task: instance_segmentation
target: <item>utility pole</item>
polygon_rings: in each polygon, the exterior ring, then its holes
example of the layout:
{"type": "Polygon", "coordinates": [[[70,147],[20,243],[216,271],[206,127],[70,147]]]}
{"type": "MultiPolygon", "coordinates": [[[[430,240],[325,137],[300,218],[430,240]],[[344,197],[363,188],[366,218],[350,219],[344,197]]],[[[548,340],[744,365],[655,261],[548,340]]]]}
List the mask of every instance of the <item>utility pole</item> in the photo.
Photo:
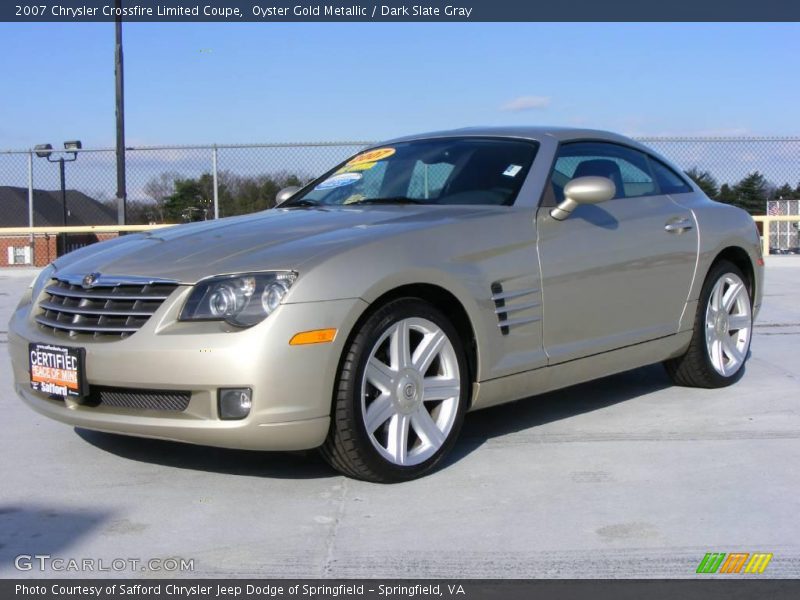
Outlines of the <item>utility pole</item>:
{"type": "MultiPolygon", "coordinates": [[[[123,63],[122,32],[122,21],[121,16],[116,16],[115,21],[115,74],[116,96],[116,139],[117,199],[117,212],[118,224],[122,225],[126,224],[126,202],[127,198],[126,189],[125,148],[124,113],[124,86],[123,63]]],[[[117,15],[121,15],[121,0],[116,0],[117,15]]]]}

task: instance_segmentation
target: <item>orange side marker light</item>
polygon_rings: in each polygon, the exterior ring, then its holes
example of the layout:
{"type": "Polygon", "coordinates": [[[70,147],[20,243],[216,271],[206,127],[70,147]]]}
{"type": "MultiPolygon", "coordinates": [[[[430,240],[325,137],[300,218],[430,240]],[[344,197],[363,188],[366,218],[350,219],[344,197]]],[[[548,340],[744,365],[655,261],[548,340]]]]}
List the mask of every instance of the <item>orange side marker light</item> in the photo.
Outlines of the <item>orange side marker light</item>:
{"type": "Polygon", "coordinates": [[[290,345],[303,345],[325,343],[333,342],[337,333],[337,329],[333,328],[324,329],[301,332],[294,335],[289,342],[290,345]]]}

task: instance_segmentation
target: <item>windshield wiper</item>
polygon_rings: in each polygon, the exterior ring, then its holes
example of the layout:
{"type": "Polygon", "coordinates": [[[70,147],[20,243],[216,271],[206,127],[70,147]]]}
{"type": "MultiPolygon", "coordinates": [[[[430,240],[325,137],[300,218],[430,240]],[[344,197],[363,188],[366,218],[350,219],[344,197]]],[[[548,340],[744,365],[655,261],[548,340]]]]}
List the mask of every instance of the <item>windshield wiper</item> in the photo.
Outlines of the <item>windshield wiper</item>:
{"type": "Polygon", "coordinates": [[[286,208],[297,207],[302,207],[319,206],[320,204],[318,201],[309,199],[299,199],[295,201],[290,201],[281,206],[286,208]]]}
{"type": "Polygon", "coordinates": [[[345,206],[349,206],[362,204],[429,204],[431,203],[421,199],[416,199],[400,196],[395,197],[375,198],[366,198],[345,204],[345,206]]]}

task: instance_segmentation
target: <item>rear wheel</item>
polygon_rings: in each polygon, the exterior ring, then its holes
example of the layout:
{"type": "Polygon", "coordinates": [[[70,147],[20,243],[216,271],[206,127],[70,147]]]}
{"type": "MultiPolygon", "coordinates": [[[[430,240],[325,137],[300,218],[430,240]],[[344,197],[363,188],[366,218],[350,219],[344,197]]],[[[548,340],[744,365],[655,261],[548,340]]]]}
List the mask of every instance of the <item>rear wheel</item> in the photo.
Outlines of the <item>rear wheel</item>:
{"type": "Polygon", "coordinates": [[[377,482],[389,482],[413,479],[431,470],[452,447],[462,423],[468,396],[467,362],[459,334],[448,319],[435,307],[419,299],[403,298],[391,302],[375,311],[361,326],[346,347],[336,386],[331,429],[322,450],[323,456],[337,469],[356,478],[377,482]]]}
{"type": "Polygon", "coordinates": [[[749,352],[752,332],[752,304],[749,288],[740,269],[728,261],[720,261],[713,266],[705,281],[696,313],[693,336],[689,348],[683,356],[665,362],[666,369],[676,384],[694,387],[715,388],[730,385],[740,377],[749,352]]]}

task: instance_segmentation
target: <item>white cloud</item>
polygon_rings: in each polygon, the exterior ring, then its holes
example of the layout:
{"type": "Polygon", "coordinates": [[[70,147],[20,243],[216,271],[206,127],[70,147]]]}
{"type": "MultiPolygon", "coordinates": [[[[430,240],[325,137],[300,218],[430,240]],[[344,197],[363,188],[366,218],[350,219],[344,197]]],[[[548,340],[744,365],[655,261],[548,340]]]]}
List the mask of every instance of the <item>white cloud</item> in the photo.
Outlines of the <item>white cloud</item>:
{"type": "Polygon", "coordinates": [[[516,112],[537,109],[543,109],[549,106],[551,99],[550,97],[538,96],[522,96],[513,99],[501,106],[499,110],[516,112]]]}

